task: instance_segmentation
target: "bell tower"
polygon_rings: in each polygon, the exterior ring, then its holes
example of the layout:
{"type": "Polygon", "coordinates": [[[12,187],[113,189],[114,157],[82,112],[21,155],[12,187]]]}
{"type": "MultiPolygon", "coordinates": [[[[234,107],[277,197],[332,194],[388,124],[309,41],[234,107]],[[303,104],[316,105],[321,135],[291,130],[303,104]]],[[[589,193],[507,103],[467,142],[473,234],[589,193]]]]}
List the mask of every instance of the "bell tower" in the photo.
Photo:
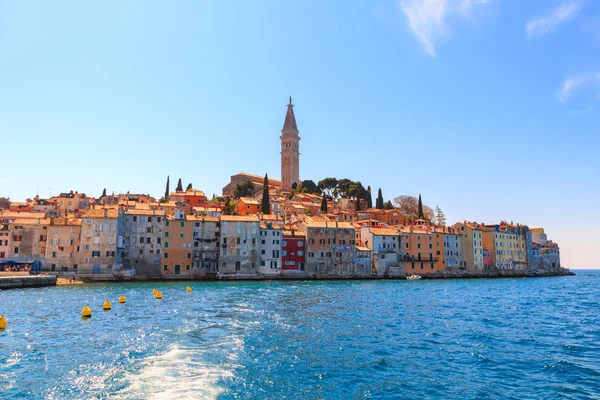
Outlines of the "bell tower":
{"type": "Polygon", "coordinates": [[[290,190],[294,183],[300,184],[299,173],[299,158],[300,154],[299,149],[299,144],[300,138],[296,123],[291,96],[288,106],[281,137],[281,190],[290,190]]]}

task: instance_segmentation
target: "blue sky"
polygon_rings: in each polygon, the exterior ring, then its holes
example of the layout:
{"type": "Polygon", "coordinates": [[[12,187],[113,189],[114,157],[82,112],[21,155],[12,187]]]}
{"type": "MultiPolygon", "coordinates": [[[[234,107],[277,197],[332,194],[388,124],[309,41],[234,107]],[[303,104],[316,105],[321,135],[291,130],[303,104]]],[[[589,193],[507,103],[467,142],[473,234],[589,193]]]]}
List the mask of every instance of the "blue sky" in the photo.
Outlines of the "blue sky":
{"type": "Polygon", "coordinates": [[[61,2],[0,1],[0,144],[3,168],[0,177],[0,194],[15,200],[71,189],[98,195],[105,186],[109,191],[163,194],[166,176],[188,182],[210,194],[219,193],[231,175],[242,171],[279,177],[279,139],[289,95],[293,96],[301,141],[301,178],[317,181],[327,176],[347,177],[382,190],[386,200],[401,194],[422,195],[426,205],[442,207],[451,223],[464,219],[491,222],[505,220],[543,227],[560,245],[565,266],[600,268],[600,259],[593,252],[600,219],[600,2],[589,0],[542,0],[530,1],[486,0],[274,1],[246,1],[149,1],[61,2]]]}

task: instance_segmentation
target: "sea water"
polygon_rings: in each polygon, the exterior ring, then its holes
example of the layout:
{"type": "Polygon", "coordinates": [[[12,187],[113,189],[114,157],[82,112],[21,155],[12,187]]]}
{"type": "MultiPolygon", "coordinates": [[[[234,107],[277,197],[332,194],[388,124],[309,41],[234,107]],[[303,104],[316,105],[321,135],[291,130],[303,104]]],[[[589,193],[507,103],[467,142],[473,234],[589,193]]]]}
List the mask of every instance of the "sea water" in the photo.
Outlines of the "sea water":
{"type": "Polygon", "coordinates": [[[600,275],[598,271],[579,271],[576,277],[443,281],[225,282],[97,284],[0,291],[0,313],[8,318],[8,328],[0,334],[0,398],[95,399],[349,399],[367,398],[454,399],[571,399],[600,398],[600,275]],[[94,311],[91,319],[82,319],[79,312],[86,304],[94,311]],[[102,303],[108,299],[114,304],[111,311],[102,311],[102,303]],[[151,292],[156,286],[163,294],[163,300],[156,300],[151,292]],[[116,302],[120,294],[127,297],[125,305],[116,302]]]}

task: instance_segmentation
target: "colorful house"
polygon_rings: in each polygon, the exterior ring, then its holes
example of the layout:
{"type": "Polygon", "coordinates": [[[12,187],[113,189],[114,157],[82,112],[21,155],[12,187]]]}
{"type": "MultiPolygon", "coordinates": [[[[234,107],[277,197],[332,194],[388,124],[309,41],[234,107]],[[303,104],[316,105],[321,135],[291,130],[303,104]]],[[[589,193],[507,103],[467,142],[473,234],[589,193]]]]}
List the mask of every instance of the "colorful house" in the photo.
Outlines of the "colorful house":
{"type": "Polygon", "coordinates": [[[261,202],[254,198],[248,197],[241,197],[237,203],[236,209],[239,215],[243,216],[250,215],[255,215],[260,213],[261,202]]]}
{"type": "Polygon", "coordinates": [[[195,277],[202,278],[216,278],[218,273],[218,267],[220,248],[220,219],[214,216],[202,215],[191,216],[187,215],[185,220],[193,221],[193,258],[192,266],[195,273],[195,277]]]}
{"type": "Polygon", "coordinates": [[[47,231],[48,236],[44,269],[48,271],[55,271],[63,273],[67,273],[78,274],[81,262],[80,251],[80,244],[82,221],[80,218],[67,217],[51,219],[47,231]]]}
{"type": "Polygon", "coordinates": [[[457,223],[452,226],[454,229],[460,236],[462,244],[464,264],[467,271],[477,274],[482,272],[484,269],[483,244],[483,239],[481,225],[475,222],[469,222],[465,221],[461,223],[457,223]]]}
{"type": "Polygon", "coordinates": [[[421,275],[435,273],[440,270],[446,269],[439,266],[436,267],[437,257],[435,253],[438,247],[434,247],[434,234],[430,228],[426,226],[404,226],[399,229],[403,236],[405,268],[407,275],[417,274],[421,275]]]}
{"type": "Polygon", "coordinates": [[[117,234],[118,208],[96,208],[86,211],[82,216],[82,225],[81,229],[82,235],[80,246],[81,265],[78,269],[78,274],[85,274],[96,275],[101,274],[108,275],[112,275],[115,266],[121,263],[121,252],[117,253],[117,234]]]}
{"type": "Polygon", "coordinates": [[[182,211],[177,211],[171,216],[167,216],[163,229],[164,233],[162,241],[162,264],[161,277],[164,279],[193,279],[194,273],[192,268],[193,238],[193,234],[194,220],[187,220],[185,215],[182,211]]]}
{"type": "Polygon", "coordinates": [[[282,264],[282,275],[290,275],[292,276],[305,274],[305,244],[306,242],[305,235],[299,232],[292,230],[282,230],[282,247],[281,245],[282,254],[281,258],[282,264]]]}
{"type": "Polygon", "coordinates": [[[148,209],[127,209],[121,208],[118,220],[119,230],[123,246],[123,267],[127,269],[132,268],[136,270],[137,275],[152,277],[160,277],[163,245],[163,230],[166,217],[166,213],[162,211],[148,209]]]}
{"type": "Polygon", "coordinates": [[[374,269],[378,277],[386,277],[391,276],[396,277],[405,276],[406,272],[403,260],[403,254],[402,237],[396,228],[366,226],[361,229],[361,243],[372,252],[372,260],[374,269]]]}
{"type": "Polygon", "coordinates": [[[258,265],[260,261],[259,252],[260,229],[258,216],[254,215],[240,216],[235,216],[225,215],[221,217],[221,244],[218,276],[224,278],[247,277],[253,277],[258,275],[258,265]]]}

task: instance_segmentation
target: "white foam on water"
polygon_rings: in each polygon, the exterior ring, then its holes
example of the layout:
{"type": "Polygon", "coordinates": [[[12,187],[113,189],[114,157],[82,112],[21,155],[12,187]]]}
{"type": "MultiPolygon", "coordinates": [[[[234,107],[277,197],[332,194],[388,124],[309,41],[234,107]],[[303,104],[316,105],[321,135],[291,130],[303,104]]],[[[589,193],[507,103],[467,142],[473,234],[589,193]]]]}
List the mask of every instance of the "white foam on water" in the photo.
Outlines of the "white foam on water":
{"type": "Polygon", "coordinates": [[[187,349],[173,344],[166,353],[149,357],[143,361],[141,369],[135,373],[127,373],[125,381],[130,384],[115,396],[119,398],[138,398],[158,400],[165,399],[214,399],[226,389],[218,385],[221,381],[233,377],[233,365],[214,365],[201,361],[203,354],[192,348],[187,349]]]}

